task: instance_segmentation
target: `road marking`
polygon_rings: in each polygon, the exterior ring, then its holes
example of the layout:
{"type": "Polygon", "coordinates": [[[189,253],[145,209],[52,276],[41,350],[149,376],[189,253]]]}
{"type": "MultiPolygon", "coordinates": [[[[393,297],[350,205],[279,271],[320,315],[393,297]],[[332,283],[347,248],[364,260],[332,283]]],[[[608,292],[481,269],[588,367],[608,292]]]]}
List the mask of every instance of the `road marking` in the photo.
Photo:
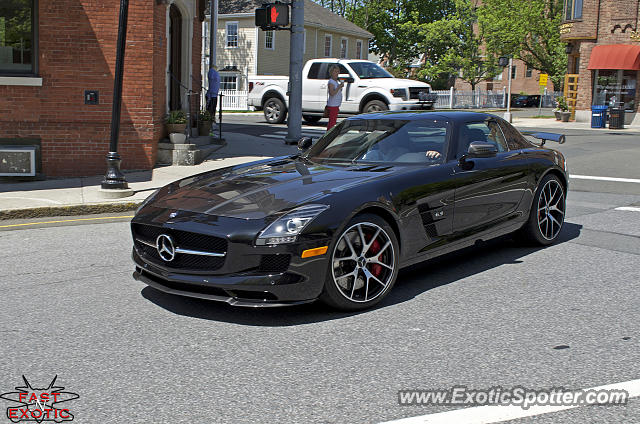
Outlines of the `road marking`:
{"type": "Polygon", "coordinates": [[[28,226],[46,224],[60,223],[69,222],[88,221],[93,220],[116,219],[126,219],[133,218],[133,216],[113,216],[111,217],[103,217],[87,218],[83,218],[63,220],[50,221],[29,223],[16,224],[6,225],[0,225],[0,228],[4,228],[24,226],[28,226]]]}
{"type": "Polygon", "coordinates": [[[619,178],[613,177],[590,176],[582,175],[576,175],[570,174],[569,178],[572,179],[595,180],[603,181],[620,182],[636,183],[640,183],[640,179],[619,178]]]}
{"type": "MultiPolygon", "coordinates": [[[[590,405],[572,405],[562,406],[548,405],[532,406],[528,409],[524,409],[518,405],[486,405],[455,410],[385,422],[384,424],[446,424],[450,423],[463,424],[486,424],[507,421],[532,416],[556,412],[590,405]]],[[[640,379],[586,389],[584,391],[617,390],[627,390],[629,399],[640,396],[640,379]]]]}
{"type": "Polygon", "coordinates": [[[640,212],[640,207],[618,207],[614,209],[616,210],[625,211],[629,211],[640,212]]]}

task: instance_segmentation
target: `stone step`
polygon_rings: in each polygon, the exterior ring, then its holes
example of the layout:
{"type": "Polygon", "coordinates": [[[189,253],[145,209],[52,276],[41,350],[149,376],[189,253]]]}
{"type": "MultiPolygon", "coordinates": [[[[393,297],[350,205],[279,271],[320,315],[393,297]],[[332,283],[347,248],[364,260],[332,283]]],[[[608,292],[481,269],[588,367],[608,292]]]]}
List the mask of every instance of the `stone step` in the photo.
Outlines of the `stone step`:
{"type": "Polygon", "coordinates": [[[203,161],[212,153],[223,147],[227,143],[213,143],[201,145],[191,144],[183,144],[159,143],[158,148],[157,163],[162,164],[166,164],[186,166],[191,166],[199,164],[203,161]]]}

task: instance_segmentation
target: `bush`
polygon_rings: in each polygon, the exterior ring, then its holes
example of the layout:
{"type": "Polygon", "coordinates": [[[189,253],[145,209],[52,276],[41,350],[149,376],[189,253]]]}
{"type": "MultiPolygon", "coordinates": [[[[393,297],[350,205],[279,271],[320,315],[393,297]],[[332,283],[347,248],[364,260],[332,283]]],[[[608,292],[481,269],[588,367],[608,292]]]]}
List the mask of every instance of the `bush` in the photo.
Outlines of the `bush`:
{"type": "Polygon", "coordinates": [[[568,111],[568,105],[565,98],[562,96],[560,96],[556,98],[556,100],[557,106],[560,111],[568,111]]]}
{"type": "Polygon", "coordinates": [[[168,124],[185,124],[186,122],[186,115],[184,111],[180,110],[171,110],[167,115],[165,119],[165,123],[168,124]]]}
{"type": "Polygon", "coordinates": [[[213,118],[211,114],[208,110],[204,110],[204,109],[200,111],[198,115],[198,120],[201,121],[213,121],[213,118]]]}

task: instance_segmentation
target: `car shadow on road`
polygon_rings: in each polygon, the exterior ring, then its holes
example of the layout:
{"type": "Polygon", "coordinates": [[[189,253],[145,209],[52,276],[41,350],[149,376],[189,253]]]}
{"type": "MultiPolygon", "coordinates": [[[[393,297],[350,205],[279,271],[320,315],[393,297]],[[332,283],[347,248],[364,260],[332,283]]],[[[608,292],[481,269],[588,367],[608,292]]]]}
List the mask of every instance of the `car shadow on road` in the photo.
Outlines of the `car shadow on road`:
{"type": "MultiPolygon", "coordinates": [[[[318,302],[310,304],[279,308],[240,308],[217,302],[171,295],[146,286],[141,292],[143,297],[158,306],[175,314],[189,317],[244,325],[272,327],[290,326],[335,320],[360,314],[373,313],[377,310],[408,301],[425,292],[472,276],[505,264],[523,264],[522,258],[541,249],[540,247],[526,247],[519,244],[510,237],[505,236],[411,266],[400,271],[396,284],[387,297],[375,307],[369,310],[350,313],[331,311],[318,302]]],[[[580,236],[581,225],[566,222],[555,245],[567,242],[580,236]]]]}

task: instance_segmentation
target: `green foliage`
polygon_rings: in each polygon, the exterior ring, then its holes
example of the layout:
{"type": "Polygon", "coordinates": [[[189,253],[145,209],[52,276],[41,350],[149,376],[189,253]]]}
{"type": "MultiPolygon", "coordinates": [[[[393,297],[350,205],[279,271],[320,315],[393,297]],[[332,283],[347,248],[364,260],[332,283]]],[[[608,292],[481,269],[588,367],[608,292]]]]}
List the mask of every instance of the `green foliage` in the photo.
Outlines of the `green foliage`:
{"type": "Polygon", "coordinates": [[[184,111],[180,110],[173,110],[169,112],[165,118],[165,123],[168,124],[185,124],[186,122],[186,115],[184,111]]]}
{"type": "Polygon", "coordinates": [[[568,105],[565,98],[566,97],[560,96],[556,98],[556,101],[558,109],[562,111],[568,111],[568,105]]]}
{"type": "Polygon", "coordinates": [[[483,45],[486,41],[485,33],[482,28],[476,25],[477,18],[476,9],[470,0],[455,0],[455,9],[453,13],[442,19],[432,22],[418,24],[420,36],[420,48],[425,54],[425,63],[418,74],[427,79],[435,79],[447,75],[456,75],[471,85],[474,91],[476,85],[482,81],[492,78],[501,71],[494,56],[486,55],[483,49],[483,45]]]}
{"type": "Polygon", "coordinates": [[[565,51],[565,44],[561,42],[558,28],[562,21],[562,14],[563,0],[484,0],[482,6],[478,8],[478,22],[483,31],[491,36],[486,39],[487,52],[494,56],[510,55],[521,60],[527,65],[536,70],[549,74],[556,90],[561,90],[567,67],[567,57],[565,51]]]}
{"type": "Polygon", "coordinates": [[[203,109],[202,111],[201,109],[198,115],[198,121],[213,121],[212,115],[211,115],[210,111],[203,109]]]}

